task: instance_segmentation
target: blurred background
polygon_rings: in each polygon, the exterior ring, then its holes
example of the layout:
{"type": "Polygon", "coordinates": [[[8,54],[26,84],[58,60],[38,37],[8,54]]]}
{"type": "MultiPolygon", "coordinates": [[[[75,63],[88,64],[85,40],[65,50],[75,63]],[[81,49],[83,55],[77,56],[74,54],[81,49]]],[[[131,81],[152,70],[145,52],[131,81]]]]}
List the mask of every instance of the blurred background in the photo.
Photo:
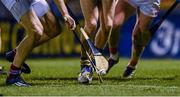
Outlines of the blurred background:
{"type": "MultiPolygon", "coordinates": [[[[180,58],[180,4],[169,16],[163,23],[145,50],[145,51],[142,57],[145,58],[180,58]]],[[[61,35],[50,41],[34,49],[30,56],[31,58],[42,57],[76,57],[80,55],[80,51],[81,51],[79,43],[77,41],[72,33],[68,31],[62,20],[61,15],[57,9],[53,2],[53,0],[48,0],[49,3],[52,9],[51,9],[58,19],[62,33],[61,35]]],[[[11,15],[2,4],[0,1],[0,25],[1,29],[0,38],[0,57],[2,58],[6,52],[15,48],[22,39],[24,37],[25,33],[24,29],[18,24],[16,22],[12,17],[11,15]]],[[[135,15],[133,15],[123,26],[121,30],[119,31],[120,35],[119,52],[121,57],[130,57],[131,47],[131,34],[133,26],[135,22],[135,15]]],[[[82,25],[83,25],[83,18],[81,10],[79,3],[79,0],[66,0],[67,3],[82,25]]],[[[167,9],[171,6],[174,1],[175,0],[160,0],[162,1],[161,10],[159,17],[155,18],[157,19],[165,13],[167,9]]]]}

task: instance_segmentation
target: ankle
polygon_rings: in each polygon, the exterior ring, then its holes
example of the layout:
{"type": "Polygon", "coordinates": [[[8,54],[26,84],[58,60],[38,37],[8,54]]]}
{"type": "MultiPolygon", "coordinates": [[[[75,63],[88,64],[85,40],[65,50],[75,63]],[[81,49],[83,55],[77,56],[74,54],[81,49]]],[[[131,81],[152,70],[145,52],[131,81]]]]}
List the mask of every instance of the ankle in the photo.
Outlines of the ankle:
{"type": "Polygon", "coordinates": [[[137,60],[134,60],[132,58],[128,64],[128,67],[135,69],[138,62],[137,60]]]}
{"type": "Polygon", "coordinates": [[[118,60],[119,57],[118,50],[115,46],[115,48],[109,48],[110,56],[110,58],[114,60],[118,60]]]}
{"type": "Polygon", "coordinates": [[[110,55],[111,54],[117,54],[118,52],[118,48],[116,47],[112,48],[109,48],[110,55]]]}
{"type": "Polygon", "coordinates": [[[130,65],[130,63],[127,67],[134,69],[136,69],[136,66],[130,65]]]}
{"type": "Polygon", "coordinates": [[[119,60],[119,54],[118,53],[114,54],[110,53],[110,59],[117,60],[119,60]]]}

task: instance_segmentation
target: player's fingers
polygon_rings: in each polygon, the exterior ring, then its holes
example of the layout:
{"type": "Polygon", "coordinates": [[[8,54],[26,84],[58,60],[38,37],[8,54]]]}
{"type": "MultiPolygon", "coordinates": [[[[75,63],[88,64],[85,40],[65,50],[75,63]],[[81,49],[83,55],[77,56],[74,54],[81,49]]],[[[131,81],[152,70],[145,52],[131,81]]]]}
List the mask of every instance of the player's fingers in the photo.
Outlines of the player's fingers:
{"type": "Polygon", "coordinates": [[[64,17],[64,19],[70,30],[75,30],[76,26],[75,21],[70,17],[64,17]]]}
{"type": "Polygon", "coordinates": [[[76,26],[76,25],[75,21],[72,21],[72,23],[71,30],[75,30],[76,26]]]}

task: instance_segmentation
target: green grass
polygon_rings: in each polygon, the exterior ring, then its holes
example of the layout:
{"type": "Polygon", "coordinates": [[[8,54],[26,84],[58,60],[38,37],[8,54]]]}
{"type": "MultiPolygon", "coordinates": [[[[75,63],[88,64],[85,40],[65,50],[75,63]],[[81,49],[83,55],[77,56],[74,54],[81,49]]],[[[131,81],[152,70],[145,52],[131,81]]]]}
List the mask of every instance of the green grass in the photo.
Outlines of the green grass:
{"type": "MultiPolygon", "coordinates": [[[[5,75],[0,75],[0,94],[5,95],[9,95],[13,96],[20,95],[36,95],[34,96],[43,95],[41,96],[47,95],[56,96],[61,95],[66,96],[71,96],[75,95],[80,96],[87,96],[85,95],[93,96],[97,95],[114,96],[116,95],[121,96],[121,95],[126,96],[130,95],[130,96],[134,95],[143,96],[141,95],[158,96],[169,96],[180,95],[180,61],[176,60],[170,60],[165,59],[157,60],[141,60],[137,69],[135,75],[134,79],[128,80],[121,77],[122,73],[125,68],[126,64],[128,63],[128,59],[120,59],[120,63],[113,68],[108,75],[104,77],[104,81],[101,85],[96,76],[91,85],[82,85],[78,84],[77,79],[78,74],[80,66],[79,65],[79,59],[64,59],[58,58],[60,59],[31,59],[26,62],[30,64],[33,72],[29,75],[23,75],[26,81],[30,82],[32,85],[32,87],[5,86],[4,82],[6,77],[5,75]]],[[[9,63],[1,59],[0,62],[5,68],[7,71],[9,63]]]]}

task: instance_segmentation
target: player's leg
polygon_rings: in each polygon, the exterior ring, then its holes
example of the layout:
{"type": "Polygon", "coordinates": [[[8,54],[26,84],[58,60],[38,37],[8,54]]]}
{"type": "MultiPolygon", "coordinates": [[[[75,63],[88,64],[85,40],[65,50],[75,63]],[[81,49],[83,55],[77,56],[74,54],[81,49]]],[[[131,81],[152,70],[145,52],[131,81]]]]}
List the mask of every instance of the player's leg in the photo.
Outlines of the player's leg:
{"type": "Polygon", "coordinates": [[[150,32],[148,32],[149,27],[151,22],[154,16],[155,17],[156,17],[158,12],[159,12],[159,8],[160,2],[159,0],[154,0],[156,1],[152,1],[147,5],[141,5],[138,10],[137,18],[135,26],[133,31],[132,40],[132,49],[131,58],[125,71],[123,75],[123,76],[129,78],[127,77],[132,77],[133,72],[135,69],[139,59],[146,45],[150,39],[151,37],[150,32]]]}
{"type": "Polygon", "coordinates": [[[100,19],[100,27],[95,37],[95,45],[98,49],[102,50],[100,49],[104,49],[104,48],[111,33],[113,25],[113,20],[115,12],[116,0],[101,0],[102,6],[101,4],[100,19]]]}
{"type": "MultiPolygon", "coordinates": [[[[90,38],[92,39],[94,34],[95,34],[95,32],[97,25],[98,18],[99,14],[98,11],[97,0],[80,0],[80,3],[84,18],[85,22],[84,29],[90,38]]],[[[88,49],[88,46],[86,42],[84,37],[82,36],[81,35],[81,40],[85,46],[86,49],[88,49]]],[[[85,52],[84,52],[82,48],[82,52],[81,57],[87,57],[85,52]]]]}
{"type": "Polygon", "coordinates": [[[134,10],[133,9],[127,2],[124,2],[124,0],[119,0],[116,6],[114,19],[113,22],[113,28],[111,34],[111,35],[108,41],[109,49],[110,56],[108,60],[109,64],[108,72],[110,70],[113,65],[118,63],[119,59],[118,47],[119,45],[120,31],[119,33],[122,24],[131,16],[134,10]]]}
{"type": "Polygon", "coordinates": [[[60,27],[58,26],[60,26],[57,22],[56,18],[55,17],[52,13],[53,12],[48,11],[50,12],[48,12],[41,18],[40,19],[41,22],[44,28],[44,34],[36,44],[35,42],[35,47],[36,47],[50,40],[51,39],[52,39],[61,33],[60,31],[60,27]]]}
{"type": "MultiPolygon", "coordinates": [[[[60,34],[60,32],[57,21],[56,21],[55,17],[50,10],[48,5],[46,1],[42,0],[40,0],[40,1],[32,5],[32,7],[37,15],[40,19],[40,20],[44,27],[44,32],[43,34],[38,41],[35,42],[34,47],[36,47],[42,44],[43,43],[44,43],[51,39],[60,34]]],[[[13,61],[16,53],[16,49],[15,49],[11,51],[6,53],[6,57],[8,61],[9,60],[11,62],[13,61]]],[[[23,63],[22,72],[25,73],[30,73],[31,71],[31,70],[27,64],[25,63],[23,63]]]]}
{"type": "MultiPolygon", "coordinates": [[[[43,33],[43,27],[35,13],[34,10],[30,9],[29,4],[27,8],[26,6],[22,4],[24,4],[24,2],[20,2],[19,4],[23,6],[25,6],[26,9],[28,9],[28,10],[25,14],[20,17],[21,19],[21,23],[25,28],[27,30],[27,34],[26,36],[21,42],[18,46],[16,50],[16,54],[12,65],[11,65],[9,74],[6,81],[6,84],[10,85],[13,84],[20,86],[29,86],[29,84],[27,83],[20,77],[21,73],[21,68],[23,63],[27,57],[29,53],[30,53],[34,46],[34,43],[39,40],[41,36],[43,33]]],[[[26,1],[25,3],[27,3],[26,1]]],[[[14,8],[16,8],[15,6],[14,8]]]]}
{"type": "MultiPolygon", "coordinates": [[[[92,40],[93,37],[93,33],[94,35],[97,26],[98,16],[98,10],[97,1],[99,0],[80,0],[81,7],[83,14],[85,22],[85,24],[84,29],[91,39],[92,41],[93,39],[92,40]]],[[[79,75],[78,80],[80,83],[90,83],[92,79],[92,68],[88,59],[86,55],[86,53],[82,48],[81,53],[81,70],[79,75]]],[[[81,35],[81,40],[84,45],[87,50],[88,48],[88,46],[86,42],[84,37],[82,36],[81,35]]]]}
{"type": "Polygon", "coordinates": [[[60,26],[57,21],[55,17],[51,11],[50,10],[48,3],[44,0],[40,0],[40,1],[33,5],[32,6],[34,10],[36,13],[36,14],[39,18],[44,28],[44,32],[42,36],[40,37],[39,41],[36,42],[34,46],[35,47],[36,47],[46,42],[60,34],[60,29],[59,25],[60,26]]]}
{"type": "MultiPolygon", "coordinates": [[[[36,2],[38,3],[32,5],[32,6],[34,9],[37,15],[40,19],[40,20],[44,27],[44,31],[45,33],[35,45],[36,46],[40,45],[45,42],[55,37],[60,34],[60,26],[58,22],[53,14],[50,10],[49,6],[46,0],[39,0],[39,2],[36,2]]],[[[75,29],[76,26],[75,23],[74,19],[69,15],[68,11],[64,2],[64,0],[55,0],[55,2],[63,17],[66,17],[67,20],[66,23],[69,29],[71,30],[75,29]]]]}
{"type": "Polygon", "coordinates": [[[132,73],[135,69],[137,64],[142,52],[143,52],[144,48],[146,44],[150,38],[150,33],[146,30],[148,30],[148,27],[152,19],[153,18],[143,15],[145,14],[140,13],[137,17],[138,17],[136,23],[135,27],[133,31],[132,42],[133,43],[132,46],[132,51],[131,58],[128,64],[127,69],[124,73],[123,76],[125,77],[131,75],[128,73],[132,73]]]}

